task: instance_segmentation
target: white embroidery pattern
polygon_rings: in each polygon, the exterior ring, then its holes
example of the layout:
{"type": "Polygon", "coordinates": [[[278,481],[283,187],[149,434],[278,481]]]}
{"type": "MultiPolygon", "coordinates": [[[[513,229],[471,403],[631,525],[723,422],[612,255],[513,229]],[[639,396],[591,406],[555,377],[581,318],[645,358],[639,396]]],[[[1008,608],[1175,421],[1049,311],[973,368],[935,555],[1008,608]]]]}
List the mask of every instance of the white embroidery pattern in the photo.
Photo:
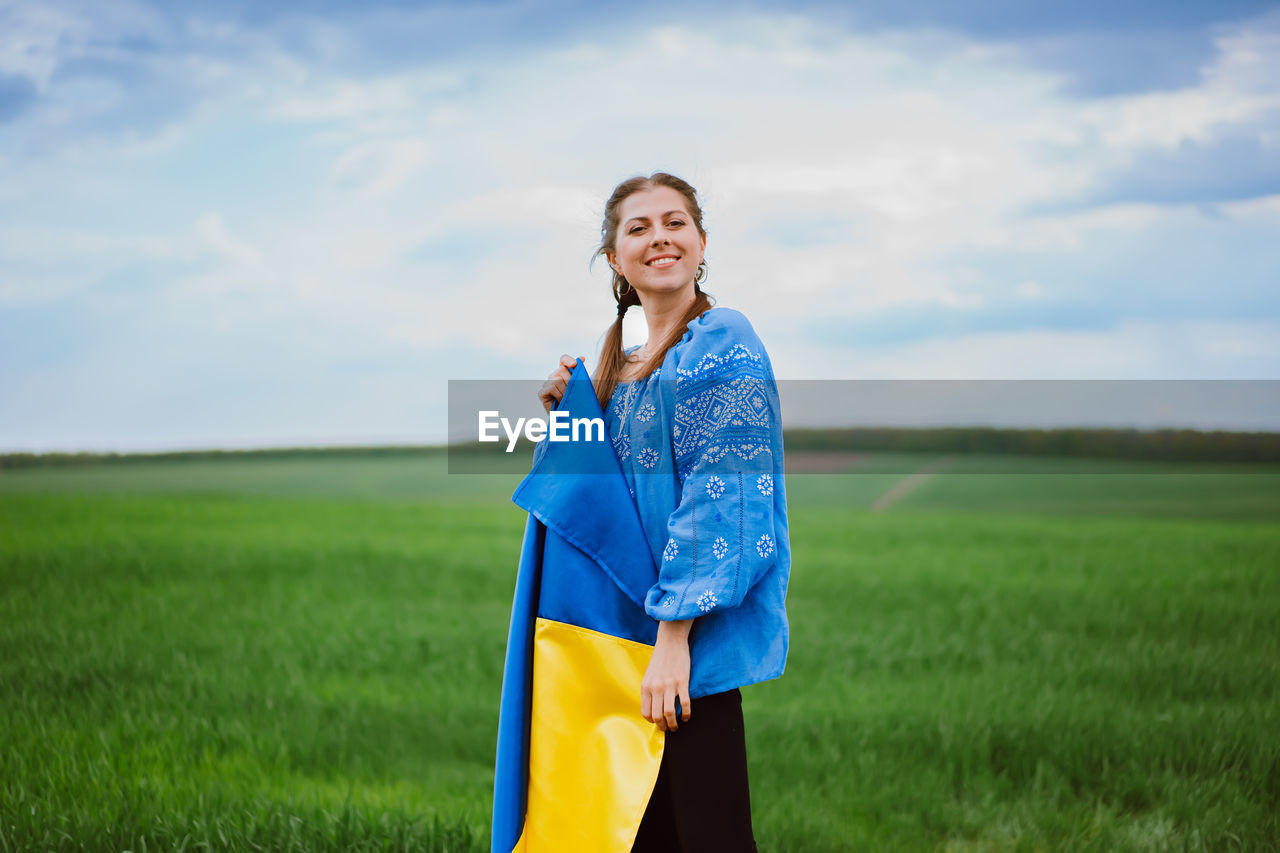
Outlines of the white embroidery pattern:
{"type": "Polygon", "coordinates": [[[699,461],[703,463],[714,463],[720,461],[727,453],[732,452],[745,461],[752,460],[761,453],[771,453],[771,447],[766,443],[747,441],[730,441],[708,446],[699,461]]]}
{"type": "Polygon", "coordinates": [[[673,561],[678,554],[678,547],[673,537],[669,539],[665,547],[663,553],[663,558],[665,562],[673,561]]]}
{"type": "Polygon", "coordinates": [[[646,402],[636,411],[636,420],[642,423],[646,423],[653,419],[656,413],[654,405],[650,402],[646,402]]]}
{"type": "Polygon", "coordinates": [[[718,604],[718,598],[711,589],[706,589],[697,600],[697,604],[701,611],[705,613],[708,612],[718,604]]]}
{"type": "Polygon", "coordinates": [[[713,475],[707,479],[706,488],[706,493],[712,500],[716,500],[722,496],[725,490],[725,483],[717,476],[713,475]]]}
{"type": "Polygon", "coordinates": [[[632,382],[620,383],[615,390],[614,401],[614,414],[620,420],[625,418],[632,406],[638,393],[638,383],[632,382]]]}
{"type": "Polygon", "coordinates": [[[773,479],[771,475],[767,473],[763,473],[758,477],[756,485],[762,495],[767,497],[772,495],[773,491],[773,479]]]}
{"type": "Polygon", "coordinates": [[[756,544],[756,548],[759,556],[763,558],[768,556],[774,552],[774,543],[770,535],[766,533],[761,535],[756,544]]]}
{"type": "Polygon", "coordinates": [[[690,458],[716,437],[731,435],[739,440],[768,441],[771,418],[770,399],[763,371],[758,368],[703,386],[678,401],[673,424],[679,427],[679,435],[673,430],[678,459],[690,458]]]}
{"type": "Polygon", "coordinates": [[[614,416],[617,422],[616,430],[612,436],[612,444],[620,462],[628,459],[631,454],[630,432],[628,415],[637,395],[639,387],[638,383],[620,383],[615,390],[612,407],[614,416]]]}
{"type": "Polygon", "coordinates": [[[661,603],[661,606],[670,608],[676,604],[676,597],[672,594],[668,594],[661,603]]]}
{"type": "Polygon", "coordinates": [[[722,356],[718,356],[714,353],[706,353],[692,369],[677,368],[677,386],[686,381],[701,379],[730,367],[742,365],[759,365],[762,357],[754,353],[742,343],[737,343],[726,353],[722,356]]]}
{"type": "Polygon", "coordinates": [[[637,461],[646,468],[652,469],[659,460],[659,454],[654,448],[643,448],[637,457],[637,461]]]}
{"type": "Polygon", "coordinates": [[[723,559],[728,554],[729,548],[727,541],[722,537],[717,537],[713,543],[712,550],[716,559],[723,559]]]}

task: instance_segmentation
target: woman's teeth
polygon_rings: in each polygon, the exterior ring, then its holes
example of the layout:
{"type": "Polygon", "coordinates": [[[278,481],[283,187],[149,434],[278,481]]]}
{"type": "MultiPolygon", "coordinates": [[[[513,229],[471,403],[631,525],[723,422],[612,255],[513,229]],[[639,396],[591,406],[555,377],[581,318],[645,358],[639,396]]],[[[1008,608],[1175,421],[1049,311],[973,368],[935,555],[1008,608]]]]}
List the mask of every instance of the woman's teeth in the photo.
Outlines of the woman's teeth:
{"type": "Polygon", "coordinates": [[[649,265],[653,267],[666,267],[675,263],[677,259],[675,258],[662,258],[650,262],[649,265]]]}

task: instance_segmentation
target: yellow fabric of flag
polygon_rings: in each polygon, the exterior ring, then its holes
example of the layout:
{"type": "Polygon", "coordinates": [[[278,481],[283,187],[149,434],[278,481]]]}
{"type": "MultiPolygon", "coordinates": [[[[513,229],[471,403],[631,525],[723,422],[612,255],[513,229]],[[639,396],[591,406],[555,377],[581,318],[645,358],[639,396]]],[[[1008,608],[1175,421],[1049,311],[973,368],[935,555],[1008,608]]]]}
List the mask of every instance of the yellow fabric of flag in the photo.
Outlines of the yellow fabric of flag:
{"type": "Polygon", "coordinates": [[[520,853],[576,853],[627,853],[631,848],[658,776],[666,735],[640,715],[640,684],[651,657],[653,646],[538,617],[535,624],[528,799],[524,828],[514,850],[520,853]]]}

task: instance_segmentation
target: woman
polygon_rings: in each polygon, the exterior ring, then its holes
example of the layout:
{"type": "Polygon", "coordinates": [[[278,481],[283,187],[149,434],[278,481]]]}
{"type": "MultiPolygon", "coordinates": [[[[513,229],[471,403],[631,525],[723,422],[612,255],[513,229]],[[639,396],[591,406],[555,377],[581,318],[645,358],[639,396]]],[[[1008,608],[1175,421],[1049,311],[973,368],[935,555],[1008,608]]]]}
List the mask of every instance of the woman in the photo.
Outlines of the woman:
{"type": "MultiPolygon", "coordinates": [[[[659,577],[645,599],[645,612],[659,623],[656,643],[638,696],[641,715],[667,734],[658,780],[639,829],[634,850],[754,850],[739,687],[781,675],[789,642],[784,603],[790,565],[780,420],[775,381],[765,349],[742,313],[713,305],[700,286],[705,274],[706,235],[694,188],[679,178],[661,172],[624,181],[607,201],[598,255],[605,255],[612,270],[617,317],[607,334],[593,379],[616,452],[635,502],[659,577]],[[642,306],[648,329],[647,343],[624,351],[621,343],[623,315],[632,306],[642,306]]],[[[539,393],[548,411],[561,399],[576,361],[566,355],[539,393]]]]}

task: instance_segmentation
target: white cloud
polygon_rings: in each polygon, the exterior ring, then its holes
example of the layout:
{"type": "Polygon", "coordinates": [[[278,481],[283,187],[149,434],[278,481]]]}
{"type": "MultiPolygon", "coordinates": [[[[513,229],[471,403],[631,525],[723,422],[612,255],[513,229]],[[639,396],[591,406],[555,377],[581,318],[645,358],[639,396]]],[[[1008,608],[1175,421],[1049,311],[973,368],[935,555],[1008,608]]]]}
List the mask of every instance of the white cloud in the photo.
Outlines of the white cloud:
{"type": "Polygon", "coordinates": [[[458,89],[464,81],[456,69],[414,73],[370,81],[345,79],[331,80],[309,80],[310,75],[298,75],[303,78],[291,81],[275,93],[279,100],[268,104],[269,113],[284,119],[313,121],[318,120],[350,121],[389,115],[400,120],[420,108],[424,100],[440,93],[458,89]]]}
{"type": "Polygon", "coordinates": [[[427,159],[428,147],[425,141],[419,139],[376,140],[361,143],[344,152],[333,165],[331,174],[335,186],[340,189],[353,191],[365,196],[379,196],[401,189],[409,178],[419,171],[427,159]]]}
{"type": "Polygon", "coordinates": [[[1280,108],[1280,16],[1267,16],[1223,32],[1215,40],[1218,52],[1213,62],[1203,69],[1203,79],[1198,85],[1168,92],[1155,92],[1101,100],[1083,107],[1080,114],[1110,147],[1122,150],[1152,145],[1173,148],[1185,142],[1207,143],[1229,126],[1246,124],[1280,108]]]}
{"type": "Polygon", "coordinates": [[[91,30],[91,23],[86,16],[79,16],[42,4],[10,2],[0,5],[0,19],[6,35],[0,42],[0,71],[23,74],[36,80],[43,86],[59,63],[62,52],[70,46],[82,45],[88,40],[91,30]]]}
{"type": "Polygon", "coordinates": [[[1016,286],[1015,291],[1016,295],[1020,298],[1030,300],[1038,299],[1044,297],[1044,288],[1036,281],[1029,280],[1021,282],[1016,286]]]}
{"type": "Polygon", "coordinates": [[[263,261],[261,252],[253,246],[232,236],[223,221],[221,214],[217,212],[211,212],[201,217],[197,223],[197,230],[207,245],[224,258],[234,263],[254,267],[260,267],[263,261]]]}
{"type": "MultiPolygon", "coordinates": [[[[249,310],[296,327],[342,331],[348,346],[319,351],[338,365],[346,352],[391,343],[424,353],[462,345],[503,356],[532,376],[544,376],[562,350],[594,358],[596,339],[613,317],[606,268],[587,269],[607,191],[621,178],[665,167],[697,185],[707,210],[709,289],[764,329],[780,375],[921,376],[1254,376],[1277,368],[1276,336],[1267,324],[1117,319],[1106,331],[1021,331],[945,337],[866,348],[805,341],[806,319],[873,321],[882,312],[941,307],[964,317],[1004,302],[1045,300],[1048,286],[1028,275],[938,262],[965,250],[1031,252],[1087,247],[1092,234],[1173,234],[1201,215],[1191,207],[1134,204],[1032,217],[1026,209],[1080,196],[1142,146],[1204,140],[1280,105],[1279,30],[1252,23],[1220,36],[1220,53],[1197,86],[1182,91],[1087,100],[1061,96],[1058,77],[1018,65],[1014,53],[935,33],[858,34],[834,30],[801,17],[756,15],[701,29],[677,24],[614,33],[542,50],[475,56],[354,79],[292,55],[265,35],[197,19],[186,30],[195,41],[234,45],[243,61],[192,52],[159,63],[191,72],[198,97],[185,118],[128,138],[95,133],[24,161],[8,148],[0,161],[0,194],[9,210],[27,210],[44,195],[58,197],[57,217],[77,208],[127,210],[134,180],[148,179],[141,153],[197,151],[216,118],[231,118],[252,139],[290,138],[292,158],[307,163],[289,183],[245,186],[241,202],[182,197],[171,220],[146,219],[127,238],[57,221],[0,219],[0,301],[32,301],[59,287],[63,296],[92,287],[93,276],[67,273],[67,264],[190,262],[165,285],[171,311],[197,311],[216,328],[234,330],[249,310]]],[[[32,14],[23,36],[25,68],[45,79],[59,45],[91,37],[78,17],[32,14]]],[[[1253,228],[1277,221],[1280,197],[1219,206],[1224,216],[1253,228]]],[[[349,36],[319,25],[305,37],[329,55],[342,56],[349,36]]],[[[422,381],[441,381],[463,366],[447,362],[422,381]]],[[[1131,287],[1158,291],[1161,282],[1138,279],[1131,287]]],[[[0,64],[19,62],[11,45],[0,64]]],[[[29,127],[49,127],[52,112],[29,127]]],[[[628,335],[644,334],[633,316],[628,335]]]]}

